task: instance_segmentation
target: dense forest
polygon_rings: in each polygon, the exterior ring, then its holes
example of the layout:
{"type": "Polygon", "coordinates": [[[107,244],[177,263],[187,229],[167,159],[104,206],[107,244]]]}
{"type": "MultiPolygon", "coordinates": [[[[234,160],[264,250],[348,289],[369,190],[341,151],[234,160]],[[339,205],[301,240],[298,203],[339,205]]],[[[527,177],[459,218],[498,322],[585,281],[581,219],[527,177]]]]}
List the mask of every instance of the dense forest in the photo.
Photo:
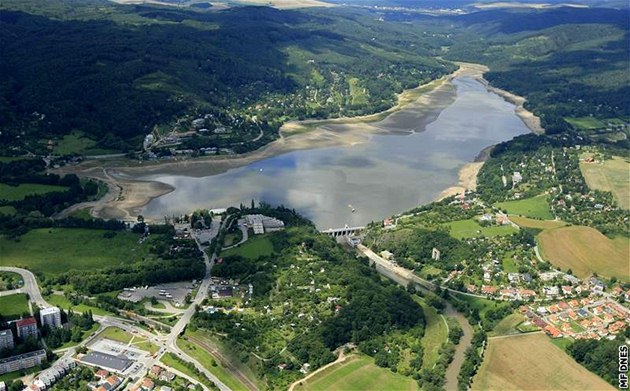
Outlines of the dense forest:
{"type": "MultiPolygon", "coordinates": [[[[455,18],[469,34],[455,33],[451,46],[445,58],[485,64],[491,68],[484,76],[494,86],[510,91],[527,98],[526,107],[541,118],[542,124],[548,134],[561,133],[581,129],[572,125],[566,118],[593,117],[605,120],[630,117],[630,67],[627,56],[627,49],[630,44],[629,31],[630,17],[627,11],[602,8],[560,8],[552,10],[522,10],[512,11],[499,10],[469,14],[455,18]]],[[[623,138],[622,143],[627,146],[627,138],[623,138]]]]}
{"type": "MultiPolygon", "coordinates": [[[[264,124],[273,134],[285,119],[363,114],[382,110],[394,104],[395,93],[438,77],[456,68],[432,57],[436,50],[419,32],[401,35],[401,26],[378,24],[369,14],[353,11],[281,11],[266,7],[246,7],[211,13],[165,7],[124,6],[102,1],[59,0],[44,3],[33,1],[5,1],[0,16],[0,44],[2,51],[0,62],[0,109],[3,129],[0,139],[4,154],[45,151],[45,141],[77,132],[91,140],[95,151],[126,151],[140,148],[143,137],[158,126],[171,130],[188,130],[180,120],[203,114],[241,119],[221,124],[233,128],[237,134],[250,132],[252,123],[264,124]]],[[[236,136],[233,141],[247,141],[236,136]]]]}
{"type": "MultiPolygon", "coordinates": [[[[258,364],[257,373],[273,389],[286,387],[287,383],[300,377],[298,370],[306,362],[314,369],[334,360],[333,350],[348,343],[358,344],[363,352],[376,356],[377,364],[395,369],[400,361],[423,356],[419,342],[424,330],[423,311],[405,290],[381,279],[365,259],[357,259],[334,243],[332,239],[319,233],[309,224],[295,226],[268,236],[273,246],[273,254],[255,257],[227,256],[211,270],[214,276],[233,279],[243,284],[252,284],[254,292],[250,302],[244,302],[247,312],[197,312],[190,327],[208,330],[219,335],[226,335],[245,363],[253,353],[266,358],[258,364]],[[403,345],[400,334],[394,341],[388,338],[395,332],[410,337],[403,345]],[[391,349],[396,355],[388,355],[384,349],[391,349]],[[285,370],[277,370],[281,363],[285,370]]],[[[218,300],[212,305],[223,306],[218,300]]]]}

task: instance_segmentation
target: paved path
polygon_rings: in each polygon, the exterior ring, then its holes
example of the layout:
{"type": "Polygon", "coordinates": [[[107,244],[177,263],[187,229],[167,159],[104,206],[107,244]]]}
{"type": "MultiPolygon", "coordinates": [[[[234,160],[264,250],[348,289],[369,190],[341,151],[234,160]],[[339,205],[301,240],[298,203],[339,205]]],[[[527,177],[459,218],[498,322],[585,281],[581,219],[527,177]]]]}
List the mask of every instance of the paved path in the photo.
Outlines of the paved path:
{"type": "Polygon", "coordinates": [[[225,250],[239,246],[244,243],[248,240],[248,231],[247,227],[245,227],[243,219],[239,219],[237,223],[240,230],[241,230],[242,234],[242,238],[238,243],[225,247],[222,248],[222,250],[225,250]]]}
{"type": "Polygon", "coordinates": [[[34,274],[28,270],[22,268],[12,267],[0,267],[0,271],[5,271],[20,274],[22,278],[24,283],[23,287],[19,289],[22,293],[27,293],[29,296],[29,300],[33,302],[41,308],[46,308],[51,306],[43,299],[38,286],[36,278],[34,274]]]}

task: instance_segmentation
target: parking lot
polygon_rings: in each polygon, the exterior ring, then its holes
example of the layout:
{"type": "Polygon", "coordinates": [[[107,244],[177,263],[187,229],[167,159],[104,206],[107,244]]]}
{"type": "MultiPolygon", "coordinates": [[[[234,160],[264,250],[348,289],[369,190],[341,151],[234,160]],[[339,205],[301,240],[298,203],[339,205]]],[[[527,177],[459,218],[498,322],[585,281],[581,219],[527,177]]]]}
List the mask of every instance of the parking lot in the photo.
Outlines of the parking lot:
{"type": "Polygon", "coordinates": [[[175,307],[182,305],[185,301],[186,294],[190,294],[196,285],[193,285],[192,280],[187,282],[182,282],[162,284],[154,286],[127,288],[117,296],[120,299],[136,303],[145,298],[149,298],[154,297],[159,300],[167,300],[174,304],[175,307]]]}

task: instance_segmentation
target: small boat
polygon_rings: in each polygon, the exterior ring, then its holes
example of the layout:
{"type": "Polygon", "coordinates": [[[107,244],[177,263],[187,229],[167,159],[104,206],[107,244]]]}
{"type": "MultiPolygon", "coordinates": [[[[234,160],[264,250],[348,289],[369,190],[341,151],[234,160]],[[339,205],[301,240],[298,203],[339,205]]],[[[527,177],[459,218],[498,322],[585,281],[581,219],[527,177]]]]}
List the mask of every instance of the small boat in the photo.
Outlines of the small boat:
{"type": "Polygon", "coordinates": [[[352,214],[353,213],[355,212],[355,208],[350,204],[348,206],[351,210],[352,214]]]}

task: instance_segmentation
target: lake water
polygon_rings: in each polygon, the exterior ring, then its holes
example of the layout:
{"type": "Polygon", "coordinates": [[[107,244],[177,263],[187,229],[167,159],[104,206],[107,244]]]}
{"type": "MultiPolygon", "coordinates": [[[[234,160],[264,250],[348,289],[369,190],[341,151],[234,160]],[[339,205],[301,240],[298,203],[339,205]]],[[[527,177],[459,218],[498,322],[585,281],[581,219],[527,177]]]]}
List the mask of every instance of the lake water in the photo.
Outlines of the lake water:
{"type": "Polygon", "coordinates": [[[252,199],[294,208],[314,221],[320,229],[335,227],[363,225],[434,200],[445,189],[458,183],[458,171],[466,162],[472,162],[482,149],[530,131],[514,113],[514,106],[495,94],[488,92],[482,84],[470,77],[459,77],[452,81],[457,93],[451,103],[427,124],[426,114],[412,107],[403,110],[374,125],[382,129],[393,130],[394,134],[370,136],[368,141],[357,145],[296,151],[263,160],[216,175],[198,178],[178,175],[153,175],[148,178],[172,185],[176,190],[150,202],[142,211],[145,216],[157,217],[188,212],[197,208],[215,208],[250,204],[252,199]],[[354,214],[349,205],[355,209],[354,214]]]}

